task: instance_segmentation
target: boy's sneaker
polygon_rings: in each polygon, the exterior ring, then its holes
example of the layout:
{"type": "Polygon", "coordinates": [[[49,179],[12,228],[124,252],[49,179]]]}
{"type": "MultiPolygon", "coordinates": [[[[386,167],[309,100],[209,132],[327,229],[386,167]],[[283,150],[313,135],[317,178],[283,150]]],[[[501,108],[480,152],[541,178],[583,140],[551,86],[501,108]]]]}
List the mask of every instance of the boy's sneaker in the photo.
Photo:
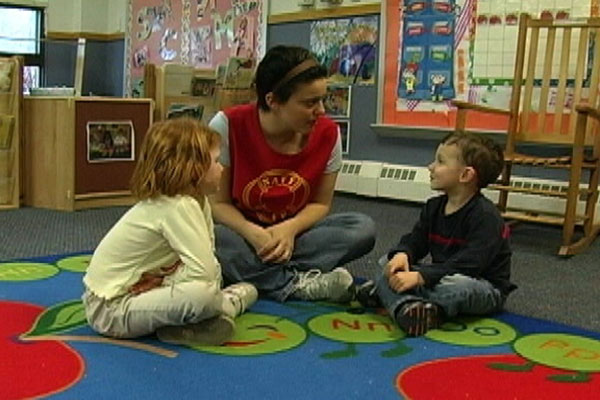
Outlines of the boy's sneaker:
{"type": "Polygon", "coordinates": [[[428,330],[438,328],[441,322],[441,310],[438,305],[428,302],[416,301],[403,305],[396,316],[397,323],[405,332],[408,336],[419,336],[425,334],[428,330]]]}
{"type": "Polygon", "coordinates": [[[225,314],[232,318],[239,316],[255,303],[258,297],[258,292],[254,285],[246,282],[241,282],[227,286],[221,290],[226,301],[224,305],[224,310],[225,314]]]}
{"type": "Polygon", "coordinates": [[[371,280],[367,280],[356,288],[356,299],[363,307],[370,308],[379,308],[383,306],[376,292],[376,285],[375,281],[371,280]]]}
{"type": "Polygon", "coordinates": [[[291,297],[302,300],[322,300],[340,303],[345,303],[351,301],[354,295],[353,277],[346,269],[339,267],[327,273],[323,273],[318,270],[311,270],[307,272],[299,272],[298,279],[291,297]]]}
{"type": "Polygon", "coordinates": [[[167,326],[157,329],[156,333],[158,337],[162,342],[181,345],[194,346],[202,345],[203,346],[215,346],[220,345],[229,340],[233,337],[235,326],[234,320],[225,315],[221,315],[201,321],[197,323],[180,326],[167,326]]]}

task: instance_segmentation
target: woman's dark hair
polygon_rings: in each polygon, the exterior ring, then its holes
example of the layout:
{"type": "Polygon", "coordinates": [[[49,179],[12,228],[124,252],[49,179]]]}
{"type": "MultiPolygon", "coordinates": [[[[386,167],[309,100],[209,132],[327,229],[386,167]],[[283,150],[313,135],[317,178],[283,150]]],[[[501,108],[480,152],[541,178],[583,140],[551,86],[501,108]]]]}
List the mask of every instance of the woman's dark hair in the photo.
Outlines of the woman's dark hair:
{"type": "Polygon", "coordinates": [[[259,64],[257,68],[255,80],[258,105],[262,110],[268,111],[269,107],[266,102],[265,96],[271,91],[280,103],[286,103],[300,84],[311,82],[315,80],[327,77],[327,69],[318,63],[299,73],[288,80],[283,84],[280,83],[292,69],[306,60],[316,60],[313,54],[305,48],[294,46],[277,45],[269,50],[259,64]]]}

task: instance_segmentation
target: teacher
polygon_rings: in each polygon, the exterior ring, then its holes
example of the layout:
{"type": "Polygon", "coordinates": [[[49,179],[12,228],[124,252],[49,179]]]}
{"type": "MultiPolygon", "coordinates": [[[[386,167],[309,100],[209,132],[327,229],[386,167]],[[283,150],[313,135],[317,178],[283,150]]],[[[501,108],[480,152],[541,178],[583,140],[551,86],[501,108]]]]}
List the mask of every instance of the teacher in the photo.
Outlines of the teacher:
{"type": "Polygon", "coordinates": [[[217,256],[220,260],[225,281],[229,283],[245,281],[255,285],[261,295],[279,301],[290,299],[349,302],[354,294],[353,277],[342,265],[371,251],[375,242],[374,220],[364,214],[349,212],[329,215],[337,175],[342,163],[340,134],[337,125],[324,115],[323,99],[326,95],[327,71],[307,49],[290,46],[276,46],[269,50],[258,66],[255,79],[257,102],[232,107],[216,114],[209,125],[222,136],[221,161],[224,168],[219,192],[212,198],[213,216],[218,224],[215,228],[217,256]]]}

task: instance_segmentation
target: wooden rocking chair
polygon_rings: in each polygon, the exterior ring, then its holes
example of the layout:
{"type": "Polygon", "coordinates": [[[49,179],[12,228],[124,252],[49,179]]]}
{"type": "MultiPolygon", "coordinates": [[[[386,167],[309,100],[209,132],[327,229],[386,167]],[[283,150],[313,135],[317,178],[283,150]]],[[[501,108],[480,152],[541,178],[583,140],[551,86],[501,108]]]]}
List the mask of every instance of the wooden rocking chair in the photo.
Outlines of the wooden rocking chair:
{"type": "Polygon", "coordinates": [[[506,219],[563,225],[562,244],[558,255],[573,255],[585,249],[600,232],[600,224],[594,220],[598,199],[598,189],[600,166],[600,146],[598,94],[600,70],[600,18],[577,20],[534,19],[525,13],[520,15],[514,78],[509,110],[505,110],[456,101],[457,113],[456,130],[465,130],[468,111],[508,115],[508,126],[505,151],[505,164],[499,184],[489,186],[500,191],[498,206],[506,219]],[[568,170],[568,189],[519,185],[510,178],[513,165],[559,169],[568,170]],[[520,210],[510,206],[509,193],[517,192],[535,195],[565,198],[565,211],[558,214],[540,210],[520,210]],[[542,145],[552,144],[570,150],[564,155],[550,157],[523,153],[525,147],[533,147],[539,153],[542,145]],[[575,226],[583,227],[583,235],[574,241],[575,226]],[[583,213],[577,210],[577,205],[581,200],[584,204],[583,213]],[[522,146],[523,142],[537,146],[522,146]]]}

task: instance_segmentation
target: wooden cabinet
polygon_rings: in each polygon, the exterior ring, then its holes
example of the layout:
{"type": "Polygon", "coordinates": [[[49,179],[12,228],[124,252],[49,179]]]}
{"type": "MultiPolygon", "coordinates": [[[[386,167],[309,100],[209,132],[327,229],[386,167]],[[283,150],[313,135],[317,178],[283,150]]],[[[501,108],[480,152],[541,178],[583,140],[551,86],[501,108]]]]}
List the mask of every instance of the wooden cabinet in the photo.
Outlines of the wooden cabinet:
{"type": "Polygon", "coordinates": [[[23,74],[22,59],[18,57],[0,57],[0,210],[20,207],[20,158],[21,148],[20,143],[22,95],[22,78],[23,74]]]}
{"type": "Polygon", "coordinates": [[[29,206],[71,211],[85,208],[115,205],[128,205],[134,203],[129,190],[129,182],[133,172],[143,138],[152,122],[153,102],[148,99],[96,98],[86,97],[32,97],[24,98],[24,140],[25,174],[24,202],[29,206]],[[107,146],[98,135],[107,135],[111,148],[107,146]]]}
{"type": "Polygon", "coordinates": [[[255,90],[250,88],[238,89],[223,88],[216,78],[214,70],[200,69],[195,69],[190,66],[175,64],[166,64],[162,66],[157,66],[153,64],[146,64],[144,77],[145,87],[145,97],[153,99],[155,103],[154,119],[158,121],[167,119],[168,111],[173,104],[203,107],[203,111],[201,121],[207,125],[214,115],[219,111],[235,105],[255,101],[256,97],[255,90]],[[192,77],[202,78],[208,80],[215,78],[213,90],[209,91],[211,95],[197,96],[191,95],[192,77]]]}

